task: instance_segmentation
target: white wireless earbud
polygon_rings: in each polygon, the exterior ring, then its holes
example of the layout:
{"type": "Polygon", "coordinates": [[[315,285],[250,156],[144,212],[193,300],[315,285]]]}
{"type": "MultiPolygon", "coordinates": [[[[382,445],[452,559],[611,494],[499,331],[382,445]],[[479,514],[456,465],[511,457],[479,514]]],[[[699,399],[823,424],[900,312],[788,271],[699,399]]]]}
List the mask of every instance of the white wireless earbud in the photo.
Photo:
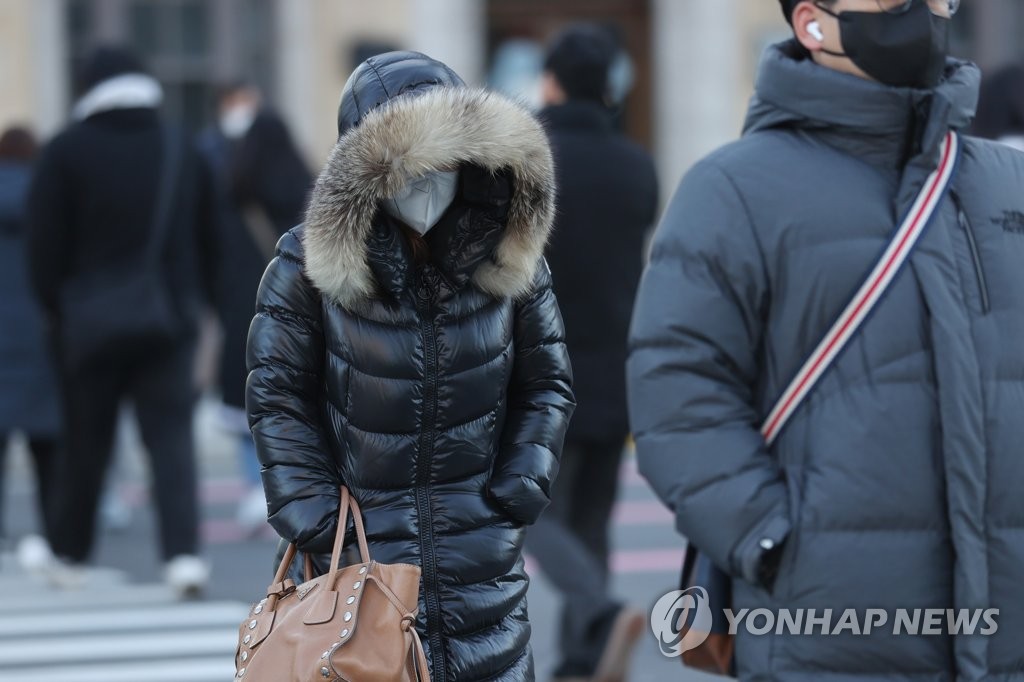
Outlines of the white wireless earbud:
{"type": "Polygon", "coordinates": [[[816,39],[820,41],[824,41],[824,36],[821,30],[819,23],[817,21],[813,21],[807,25],[807,29],[808,33],[816,39]]]}

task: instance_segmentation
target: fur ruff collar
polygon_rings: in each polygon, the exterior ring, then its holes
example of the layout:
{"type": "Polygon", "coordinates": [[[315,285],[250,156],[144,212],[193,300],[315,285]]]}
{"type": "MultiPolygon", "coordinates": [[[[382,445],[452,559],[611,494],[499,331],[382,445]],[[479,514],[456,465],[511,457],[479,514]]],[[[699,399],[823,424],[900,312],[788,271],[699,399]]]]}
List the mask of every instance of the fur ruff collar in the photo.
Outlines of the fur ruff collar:
{"type": "Polygon", "coordinates": [[[481,263],[471,275],[475,287],[496,297],[519,297],[528,294],[551,229],[555,211],[553,162],[545,132],[529,110],[500,95],[478,89],[438,87],[420,95],[398,97],[367,114],[360,124],[339,139],[314,187],[305,219],[304,253],[307,276],[321,292],[349,310],[375,295],[376,286],[368,260],[367,244],[381,200],[396,193],[408,178],[463,163],[473,163],[491,170],[511,169],[514,189],[507,226],[491,258],[481,263]]]}

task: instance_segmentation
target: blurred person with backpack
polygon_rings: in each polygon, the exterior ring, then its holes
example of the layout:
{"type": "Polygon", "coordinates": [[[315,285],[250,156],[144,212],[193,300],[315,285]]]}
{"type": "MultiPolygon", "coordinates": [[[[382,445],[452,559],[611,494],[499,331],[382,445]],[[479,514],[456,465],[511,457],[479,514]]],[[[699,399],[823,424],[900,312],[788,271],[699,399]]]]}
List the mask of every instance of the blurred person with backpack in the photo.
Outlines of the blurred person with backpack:
{"type": "MultiPolygon", "coordinates": [[[[46,540],[51,529],[55,465],[60,435],[60,403],[55,370],[48,348],[44,316],[33,295],[29,278],[26,242],[28,193],[37,147],[34,137],[26,128],[12,127],[0,136],[0,472],[0,513],[3,509],[2,494],[4,485],[5,457],[13,432],[18,431],[25,435],[35,475],[41,535],[27,535],[17,545],[17,555],[24,568],[33,569],[49,559],[49,547],[46,540]]],[[[5,537],[5,528],[0,520],[0,537],[5,537]]]]}
{"type": "Polygon", "coordinates": [[[205,163],[180,132],[158,114],[163,91],[134,54],[120,47],[98,48],[81,67],[72,123],[45,148],[31,190],[29,239],[31,271],[35,289],[52,323],[63,390],[68,445],[57,469],[56,504],[51,540],[57,560],[50,575],[56,585],[79,586],[86,575],[82,570],[93,549],[98,502],[110,459],[119,403],[125,398],[133,402],[151,467],[151,486],[156,500],[166,581],[185,597],[199,592],[208,579],[208,566],[199,556],[199,512],[197,472],[192,423],[196,395],[193,373],[199,312],[212,297],[216,250],[211,179],[205,163]]]}
{"type": "Polygon", "coordinates": [[[587,679],[609,682],[622,679],[646,620],[643,614],[622,604],[610,594],[610,525],[628,429],[624,372],[628,325],[643,261],[643,242],[657,215],[658,187],[653,160],[647,152],[614,129],[610,73],[620,48],[604,26],[577,23],[556,35],[547,52],[542,92],[545,105],[539,115],[546,127],[555,161],[558,212],[547,253],[566,330],[566,340],[574,370],[574,390],[578,404],[568,431],[551,505],[528,536],[528,550],[564,597],[560,633],[560,656],[553,676],[558,680],[587,679]]]}
{"type": "Polygon", "coordinates": [[[301,222],[312,178],[283,120],[265,104],[261,93],[255,86],[241,80],[221,88],[217,98],[217,122],[199,135],[199,146],[213,172],[218,192],[218,226],[221,242],[226,246],[218,269],[217,308],[224,336],[220,360],[221,420],[223,427],[237,435],[241,468],[249,490],[238,506],[236,519],[246,529],[254,531],[266,525],[267,509],[254,445],[245,414],[246,342],[260,280],[273,255],[277,241],[287,230],[301,222]]]}

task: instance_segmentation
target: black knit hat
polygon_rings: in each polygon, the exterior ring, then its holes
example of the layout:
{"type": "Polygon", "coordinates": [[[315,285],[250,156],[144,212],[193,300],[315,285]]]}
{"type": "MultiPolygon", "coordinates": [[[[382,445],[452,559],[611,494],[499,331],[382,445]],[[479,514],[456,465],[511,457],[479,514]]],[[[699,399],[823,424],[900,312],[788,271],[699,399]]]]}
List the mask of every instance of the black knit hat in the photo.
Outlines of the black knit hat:
{"type": "Polygon", "coordinates": [[[140,58],[128,48],[116,46],[105,46],[97,48],[88,55],[77,71],[75,81],[76,91],[80,96],[98,84],[111,78],[129,73],[147,73],[140,58]]]}
{"type": "Polygon", "coordinates": [[[562,89],[570,99],[580,99],[604,102],[607,93],[608,75],[616,54],[616,46],[609,32],[597,25],[580,23],[572,25],[559,34],[551,43],[544,64],[544,69],[554,75],[562,89]]]}

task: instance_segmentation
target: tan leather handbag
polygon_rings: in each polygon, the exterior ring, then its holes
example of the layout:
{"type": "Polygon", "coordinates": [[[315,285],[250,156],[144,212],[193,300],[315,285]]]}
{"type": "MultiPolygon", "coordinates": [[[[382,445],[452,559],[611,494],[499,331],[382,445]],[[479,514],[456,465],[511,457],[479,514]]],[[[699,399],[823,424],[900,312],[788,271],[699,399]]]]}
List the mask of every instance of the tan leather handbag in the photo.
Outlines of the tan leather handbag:
{"type": "Polygon", "coordinates": [[[294,544],[290,544],[265,599],[253,605],[250,615],[240,627],[235,679],[254,682],[430,682],[427,661],[415,626],[421,568],[408,564],[380,564],[370,559],[360,509],[346,488],[342,486],[338,529],[333,549],[329,574],[312,578],[312,563],[307,555],[305,562],[305,581],[298,586],[286,576],[297,551],[294,544]],[[361,563],[338,569],[350,508],[356,531],[361,563]]]}

